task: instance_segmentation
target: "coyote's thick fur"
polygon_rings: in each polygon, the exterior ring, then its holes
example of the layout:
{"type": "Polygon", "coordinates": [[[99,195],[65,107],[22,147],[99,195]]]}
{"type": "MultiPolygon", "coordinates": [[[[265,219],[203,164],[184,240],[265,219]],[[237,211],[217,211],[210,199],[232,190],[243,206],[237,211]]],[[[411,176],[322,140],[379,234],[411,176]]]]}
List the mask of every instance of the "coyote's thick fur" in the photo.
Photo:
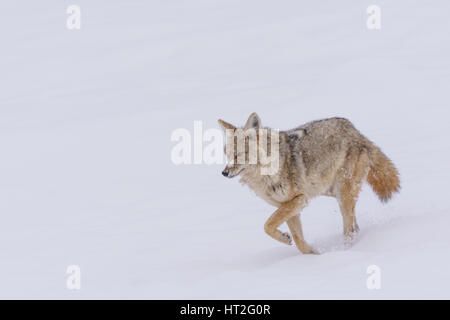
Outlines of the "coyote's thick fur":
{"type": "MultiPolygon", "coordinates": [[[[398,192],[400,188],[398,172],[393,164],[382,151],[358,131],[349,120],[342,118],[332,118],[310,122],[289,131],[278,131],[261,127],[261,121],[257,114],[252,113],[243,128],[244,132],[252,128],[256,135],[253,139],[257,140],[258,152],[261,148],[272,149],[270,136],[260,145],[262,132],[278,133],[279,163],[278,170],[273,174],[261,174],[261,164],[259,155],[256,163],[251,164],[247,161],[243,163],[236,162],[237,146],[230,146],[234,152],[234,163],[226,166],[222,174],[227,177],[241,176],[241,181],[255,191],[257,195],[278,208],[265,223],[264,230],[273,238],[286,244],[291,244],[291,236],[278,230],[279,225],[286,222],[298,249],[303,253],[313,253],[312,248],[304,241],[299,214],[312,197],[323,195],[335,197],[338,201],[343,218],[344,237],[350,238],[359,230],[355,216],[355,205],[363,182],[367,181],[381,200],[385,202],[389,200],[394,192],[398,192]]],[[[219,120],[220,125],[232,136],[241,130],[223,120],[219,120]]],[[[248,161],[249,145],[249,135],[245,141],[245,154],[248,161]]],[[[237,139],[233,139],[234,144],[237,144],[237,139]]]]}

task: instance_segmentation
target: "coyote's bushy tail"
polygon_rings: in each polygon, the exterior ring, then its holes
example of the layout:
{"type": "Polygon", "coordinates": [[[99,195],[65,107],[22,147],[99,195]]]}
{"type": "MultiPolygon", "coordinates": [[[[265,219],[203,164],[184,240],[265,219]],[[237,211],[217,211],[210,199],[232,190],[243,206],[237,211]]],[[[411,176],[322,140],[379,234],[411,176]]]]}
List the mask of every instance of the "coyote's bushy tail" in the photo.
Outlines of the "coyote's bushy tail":
{"type": "Polygon", "coordinates": [[[399,175],[397,170],[394,165],[388,157],[377,147],[373,145],[369,153],[370,163],[370,169],[367,177],[367,181],[371,186],[374,191],[382,202],[386,202],[391,199],[394,192],[398,192],[400,189],[400,184],[399,175]]]}

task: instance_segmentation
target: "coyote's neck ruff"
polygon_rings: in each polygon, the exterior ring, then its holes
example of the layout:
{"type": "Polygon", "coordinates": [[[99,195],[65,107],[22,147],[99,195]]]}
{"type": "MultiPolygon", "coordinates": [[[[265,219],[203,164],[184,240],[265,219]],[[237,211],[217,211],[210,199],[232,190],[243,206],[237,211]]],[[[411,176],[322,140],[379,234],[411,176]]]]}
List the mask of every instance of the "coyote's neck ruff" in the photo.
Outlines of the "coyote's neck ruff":
{"type": "MultiPolygon", "coordinates": [[[[271,156],[277,159],[277,168],[269,174],[262,174],[262,169],[268,166],[259,156],[254,163],[236,161],[240,155],[247,161],[250,157],[252,136],[240,140],[245,144],[241,149],[238,145],[238,139],[233,139],[227,143],[227,149],[232,151],[233,165],[227,165],[223,172],[223,176],[232,177],[240,175],[242,183],[248,185],[257,195],[278,208],[265,224],[265,231],[275,239],[287,244],[291,244],[291,236],[278,230],[278,226],[286,221],[298,248],[302,253],[312,253],[312,250],[303,238],[299,214],[301,210],[311,198],[321,195],[331,196],[337,199],[343,216],[344,228],[344,235],[351,238],[358,229],[355,216],[355,205],[363,182],[367,180],[382,202],[386,202],[391,198],[392,194],[400,189],[398,173],[391,161],[383,154],[381,150],[359,132],[350,121],[343,118],[332,118],[310,122],[291,130],[278,132],[266,128],[272,138],[274,131],[277,135],[277,146],[273,147],[273,138],[262,143],[261,121],[255,112],[249,118],[243,130],[255,130],[255,145],[259,154],[263,151],[271,150],[271,156]]],[[[219,119],[220,124],[233,137],[240,129],[219,119]]]]}

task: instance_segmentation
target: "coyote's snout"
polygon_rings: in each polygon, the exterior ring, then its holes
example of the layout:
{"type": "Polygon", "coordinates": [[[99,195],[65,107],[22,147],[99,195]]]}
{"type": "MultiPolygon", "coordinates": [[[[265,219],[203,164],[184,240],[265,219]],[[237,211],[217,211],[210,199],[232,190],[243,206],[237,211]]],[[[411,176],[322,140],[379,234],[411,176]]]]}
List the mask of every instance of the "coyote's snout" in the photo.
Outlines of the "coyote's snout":
{"type": "Polygon", "coordinates": [[[355,214],[355,205],[363,182],[367,180],[382,202],[386,202],[391,198],[393,193],[399,191],[400,185],[397,169],[382,151],[356,129],[351,122],[343,118],[332,118],[310,122],[289,131],[278,131],[261,127],[261,121],[257,114],[252,113],[243,128],[238,128],[222,120],[218,122],[227,133],[226,151],[229,162],[222,173],[226,178],[241,176],[240,182],[249,186],[257,195],[278,208],[266,222],[264,228],[267,234],[281,242],[291,245],[291,235],[298,249],[303,253],[313,253],[312,248],[304,241],[299,213],[307,204],[310,199],[320,195],[335,197],[338,201],[343,218],[344,236],[350,239],[358,230],[355,214]],[[278,227],[286,221],[292,235],[279,231],[278,227]],[[275,170],[267,171],[268,166],[275,170]]]}

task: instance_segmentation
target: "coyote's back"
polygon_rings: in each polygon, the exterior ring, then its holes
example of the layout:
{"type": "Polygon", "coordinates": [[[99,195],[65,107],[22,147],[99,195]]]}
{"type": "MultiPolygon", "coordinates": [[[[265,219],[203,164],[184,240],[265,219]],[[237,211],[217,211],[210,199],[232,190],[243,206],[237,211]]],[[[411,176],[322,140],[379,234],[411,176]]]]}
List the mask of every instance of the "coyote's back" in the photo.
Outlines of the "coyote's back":
{"type": "Polygon", "coordinates": [[[351,122],[344,118],[330,118],[307,123],[295,129],[286,132],[290,147],[291,158],[296,160],[291,163],[292,169],[299,177],[303,177],[313,196],[325,191],[328,196],[332,193],[336,193],[338,185],[334,185],[341,180],[349,179],[357,173],[353,171],[358,169],[363,171],[364,178],[371,186],[381,201],[385,202],[390,199],[393,193],[398,191],[400,187],[398,172],[393,164],[381,150],[357,130],[351,122]],[[315,190],[314,186],[320,186],[327,190],[315,190]],[[353,167],[360,162],[357,168],[353,167]]]}

